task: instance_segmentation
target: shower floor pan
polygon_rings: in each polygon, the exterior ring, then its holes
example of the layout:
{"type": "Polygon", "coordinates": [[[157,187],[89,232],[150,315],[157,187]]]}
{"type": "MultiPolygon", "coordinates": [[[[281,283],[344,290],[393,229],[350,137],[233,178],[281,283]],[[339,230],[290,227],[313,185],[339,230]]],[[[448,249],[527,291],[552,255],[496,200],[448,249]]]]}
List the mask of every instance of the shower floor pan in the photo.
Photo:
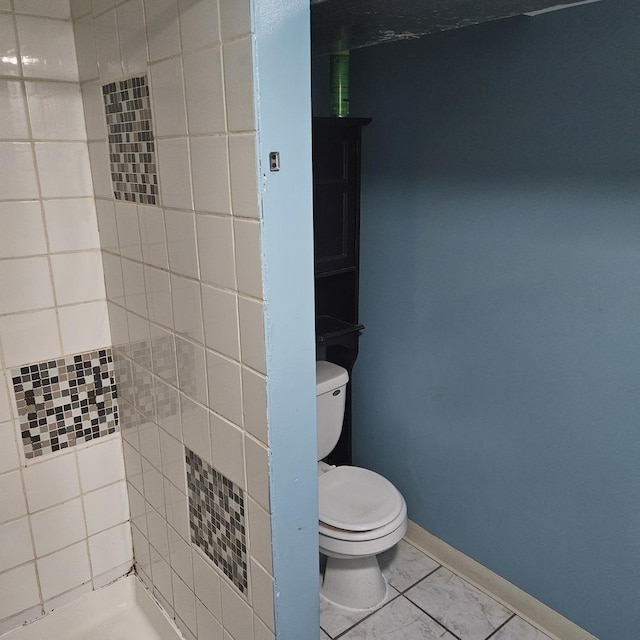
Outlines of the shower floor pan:
{"type": "Polygon", "coordinates": [[[137,579],[133,576],[129,576],[99,590],[92,592],[32,623],[2,636],[2,640],[182,640],[181,635],[137,579]]]}

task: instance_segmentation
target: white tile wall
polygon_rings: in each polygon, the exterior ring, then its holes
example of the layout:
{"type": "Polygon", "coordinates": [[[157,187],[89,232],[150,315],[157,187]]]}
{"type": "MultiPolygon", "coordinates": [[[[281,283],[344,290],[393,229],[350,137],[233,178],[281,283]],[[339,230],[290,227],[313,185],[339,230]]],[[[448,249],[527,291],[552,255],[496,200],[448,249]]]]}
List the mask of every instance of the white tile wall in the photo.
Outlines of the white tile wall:
{"type": "MultiPolygon", "coordinates": [[[[126,477],[133,523],[132,538],[138,572],[189,638],[253,638],[272,638],[273,614],[268,476],[268,450],[260,234],[256,162],[249,1],[181,0],[92,0],[72,0],[72,13],[83,18],[75,23],[91,165],[112,335],[116,344],[126,477]],[[145,70],[149,73],[160,192],[159,207],[114,202],[109,176],[99,84],[145,70]],[[240,595],[227,579],[190,541],[183,447],[188,446],[244,490],[248,535],[248,554],[255,574],[247,596],[240,595]],[[142,24],[147,36],[140,38],[142,24]]],[[[101,521],[99,502],[109,492],[118,495],[121,478],[102,488],[87,484],[84,452],[78,452],[83,503],[91,550],[103,539],[117,538],[119,510],[106,510],[101,521]],[[108,527],[96,540],[95,526],[108,527]]]]}
{"type": "MultiPolygon", "coordinates": [[[[124,482],[120,435],[25,461],[15,407],[10,395],[10,368],[111,345],[82,97],[68,0],[14,0],[15,16],[0,13],[0,109],[3,115],[0,125],[0,262],[0,594],[0,633],[26,622],[102,583],[107,575],[113,579],[126,572],[132,560],[131,547],[120,543],[117,554],[91,540],[128,523],[129,517],[124,482]],[[83,496],[79,474],[87,457],[93,460],[92,474],[101,478],[99,486],[83,496]],[[92,571],[91,561],[103,574],[92,571]],[[98,551],[88,556],[92,544],[98,551]],[[118,479],[112,479],[114,469],[118,470],[118,479]]],[[[78,39],[90,53],[93,46],[93,26],[90,22],[78,39]]],[[[83,73],[91,74],[91,58],[84,56],[83,73]]],[[[86,0],[74,2],[76,12],[87,6],[86,0]]],[[[94,117],[92,132],[103,135],[94,117]]],[[[93,93],[93,104],[99,104],[100,96],[93,93]]]]}

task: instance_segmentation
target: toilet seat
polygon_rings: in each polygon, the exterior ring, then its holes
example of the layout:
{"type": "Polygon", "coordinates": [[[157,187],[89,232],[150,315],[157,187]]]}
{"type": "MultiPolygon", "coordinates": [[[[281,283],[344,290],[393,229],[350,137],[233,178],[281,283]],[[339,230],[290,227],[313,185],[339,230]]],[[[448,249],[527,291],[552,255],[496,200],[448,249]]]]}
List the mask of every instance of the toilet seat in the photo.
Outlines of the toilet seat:
{"type": "Polygon", "coordinates": [[[400,493],[387,479],[372,471],[358,467],[340,466],[323,473],[319,478],[319,523],[320,533],[330,537],[345,540],[369,540],[379,538],[396,529],[406,514],[406,505],[400,493]]]}

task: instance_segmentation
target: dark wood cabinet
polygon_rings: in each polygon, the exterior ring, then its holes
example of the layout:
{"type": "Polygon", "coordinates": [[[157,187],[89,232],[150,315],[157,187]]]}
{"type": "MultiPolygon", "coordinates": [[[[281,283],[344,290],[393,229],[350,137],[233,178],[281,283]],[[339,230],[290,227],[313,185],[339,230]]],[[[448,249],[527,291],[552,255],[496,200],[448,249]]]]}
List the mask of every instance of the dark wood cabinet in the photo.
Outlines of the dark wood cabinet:
{"type": "MultiPolygon", "coordinates": [[[[372,120],[360,118],[313,118],[313,183],[316,337],[319,356],[342,366],[349,372],[350,380],[358,351],[358,337],[364,327],[359,321],[358,311],[359,287],[360,174],[360,156],[361,130],[372,120]]],[[[328,460],[334,464],[351,464],[351,385],[348,385],[344,425],[341,440],[328,460]]]]}

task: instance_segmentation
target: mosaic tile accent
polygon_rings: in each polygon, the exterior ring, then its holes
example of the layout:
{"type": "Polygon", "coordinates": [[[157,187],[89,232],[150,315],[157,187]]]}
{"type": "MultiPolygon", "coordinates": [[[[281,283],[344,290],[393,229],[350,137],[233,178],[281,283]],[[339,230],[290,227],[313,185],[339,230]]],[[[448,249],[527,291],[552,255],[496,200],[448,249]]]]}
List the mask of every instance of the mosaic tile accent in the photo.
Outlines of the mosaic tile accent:
{"type": "Polygon", "coordinates": [[[19,417],[23,443],[26,458],[33,458],[52,452],[68,448],[78,443],[86,442],[115,432],[118,427],[118,410],[113,358],[110,349],[104,349],[16,368],[11,371],[13,386],[19,417]]]}
{"type": "Polygon", "coordinates": [[[189,449],[185,449],[186,453],[188,495],[191,539],[224,573],[245,596],[248,589],[244,497],[241,489],[228,479],[209,465],[189,449]]]}
{"type": "Polygon", "coordinates": [[[115,199],[146,204],[158,204],[158,186],[155,147],[153,131],[148,77],[144,75],[103,85],[102,89],[104,106],[107,125],[111,175],[115,199]]]}

